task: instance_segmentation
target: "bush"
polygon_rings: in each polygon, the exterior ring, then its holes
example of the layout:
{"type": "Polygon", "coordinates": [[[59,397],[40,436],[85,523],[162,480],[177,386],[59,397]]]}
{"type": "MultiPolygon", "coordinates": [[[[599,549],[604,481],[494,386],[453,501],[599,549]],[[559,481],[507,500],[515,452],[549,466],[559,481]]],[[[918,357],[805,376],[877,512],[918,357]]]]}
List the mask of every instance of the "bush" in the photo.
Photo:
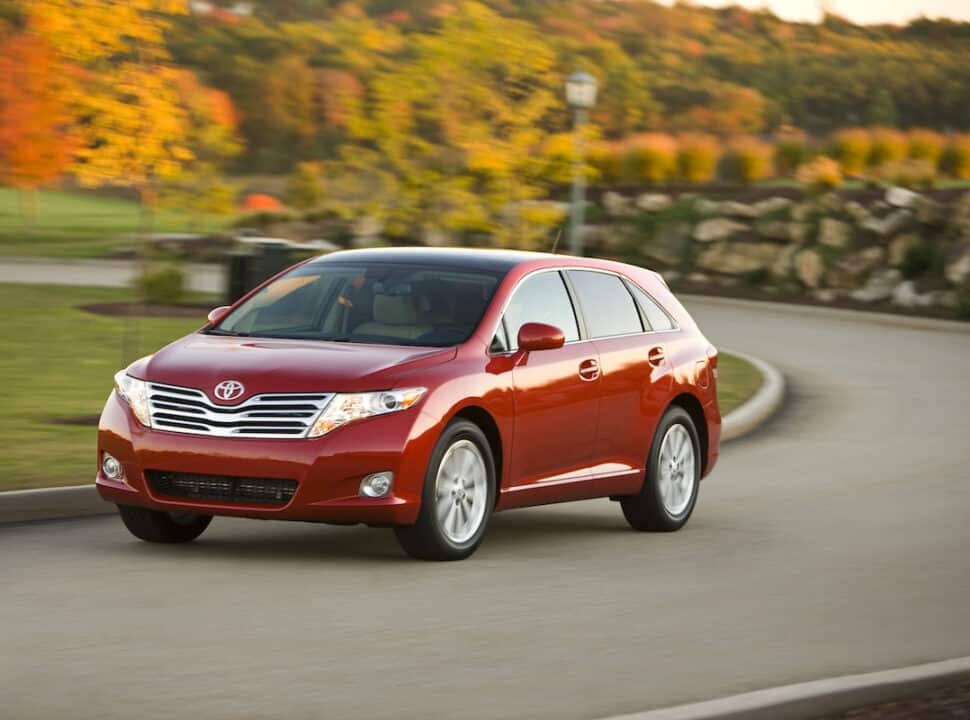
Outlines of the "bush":
{"type": "Polygon", "coordinates": [[[820,156],[800,167],[797,172],[797,178],[810,193],[820,194],[838,187],[842,182],[842,168],[835,160],[825,156],[820,156]]]}
{"type": "Polygon", "coordinates": [[[868,161],[869,166],[878,169],[885,165],[902,161],[906,157],[908,150],[908,143],[905,133],[889,128],[875,128],[870,132],[871,142],[868,161]]]}
{"type": "Polygon", "coordinates": [[[698,184],[711,181],[716,175],[717,167],[722,151],[717,138],[711,135],[699,133],[686,133],[677,137],[677,167],[678,177],[685,182],[693,184],[698,184]]]}
{"type": "Polygon", "coordinates": [[[836,132],[832,138],[832,152],[835,158],[840,164],[844,173],[851,176],[858,175],[864,171],[869,157],[871,146],[871,140],[868,132],[861,128],[850,128],[836,132]]]}
{"type": "Polygon", "coordinates": [[[886,164],[879,171],[879,177],[895,185],[908,188],[930,188],[934,185],[937,175],[936,166],[928,160],[922,159],[908,159],[897,162],[886,164]]]}
{"type": "Polygon", "coordinates": [[[970,134],[956,134],[948,138],[941,161],[941,169],[949,175],[959,179],[970,179],[970,134]]]}
{"type": "Polygon", "coordinates": [[[623,178],[625,182],[636,184],[655,184],[669,180],[675,176],[677,169],[677,143],[671,136],[660,133],[648,133],[643,135],[633,136],[624,142],[623,165],[623,178]]]}
{"type": "Polygon", "coordinates": [[[310,162],[300,162],[296,170],[289,180],[286,197],[288,204],[294,207],[304,209],[311,208],[319,204],[323,197],[323,188],[320,180],[321,168],[318,163],[310,162]]]}
{"type": "Polygon", "coordinates": [[[601,183],[614,185],[620,183],[622,179],[623,169],[623,163],[622,152],[619,147],[614,144],[602,142],[592,145],[588,157],[589,164],[597,171],[601,183]]]}
{"type": "Polygon", "coordinates": [[[795,128],[785,128],[776,135],[774,142],[775,167],[776,173],[782,176],[790,176],[805,163],[808,153],[805,133],[795,128]]]}
{"type": "Polygon", "coordinates": [[[942,259],[939,250],[935,244],[923,238],[921,241],[911,246],[907,249],[899,266],[899,269],[905,279],[916,279],[940,265],[942,259]]]}
{"type": "Polygon", "coordinates": [[[185,281],[184,274],[179,266],[172,264],[148,269],[139,276],[136,281],[136,288],[143,301],[152,304],[169,305],[177,303],[183,297],[185,281]]]}
{"type": "Polygon", "coordinates": [[[761,179],[769,176],[773,165],[773,150],[770,145],[752,136],[743,136],[732,139],[729,143],[727,152],[722,163],[722,174],[726,180],[743,184],[751,184],[761,179]]]}
{"type": "Polygon", "coordinates": [[[236,227],[252,227],[265,228],[276,223],[281,223],[294,221],[299,219],[299,215],[290,211],[283,210],[281,211],[265,211],[255,212],[240,216],[233,224],[236,227]]]}
{"type": "Polygon", "coordinates": [[[938,167],[946,142],[945,137],[935,131],[924,129],[913,129],[909,134],[908,157],[917,160],[924,160],[932,164],[934,168],[938,167]]]}

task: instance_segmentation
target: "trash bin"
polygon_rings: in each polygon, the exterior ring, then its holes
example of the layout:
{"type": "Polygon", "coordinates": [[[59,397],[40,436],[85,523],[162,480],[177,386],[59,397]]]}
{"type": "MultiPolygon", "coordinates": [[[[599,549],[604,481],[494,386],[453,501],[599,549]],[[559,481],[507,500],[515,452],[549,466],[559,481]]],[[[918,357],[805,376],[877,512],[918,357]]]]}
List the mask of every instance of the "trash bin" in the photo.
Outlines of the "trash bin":
{"type": "Polygon", "coordinates": [[[277,242],[253,243],[247,247],[227,252],[227,277],[226,300],[227,304],[233,304],[240,298],[265,280],[293,264],[296,260],[293,256],[293,248],[277,242]]]}

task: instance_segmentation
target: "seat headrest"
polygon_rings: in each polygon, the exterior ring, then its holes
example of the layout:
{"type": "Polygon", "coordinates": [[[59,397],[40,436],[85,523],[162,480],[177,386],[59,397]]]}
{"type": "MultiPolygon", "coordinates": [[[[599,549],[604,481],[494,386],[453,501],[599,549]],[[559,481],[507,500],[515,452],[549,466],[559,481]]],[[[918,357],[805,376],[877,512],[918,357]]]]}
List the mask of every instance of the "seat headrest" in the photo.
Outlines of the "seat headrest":
{"type": "Polygon", "coordinates": [[[408,295],[375,294],[373,305],[373,318],[376,323],[388,325],[403,325],[416,324],[418,319],[418,313],[412,297],[408,295]]]}

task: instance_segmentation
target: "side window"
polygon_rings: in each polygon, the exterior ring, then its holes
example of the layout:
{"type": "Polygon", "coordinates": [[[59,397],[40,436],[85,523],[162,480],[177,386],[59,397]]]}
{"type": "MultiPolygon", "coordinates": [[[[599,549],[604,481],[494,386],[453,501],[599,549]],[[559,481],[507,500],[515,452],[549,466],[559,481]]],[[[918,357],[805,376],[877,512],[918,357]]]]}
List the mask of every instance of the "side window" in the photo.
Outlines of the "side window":
{"type": "Polygon", "coordinates": [[[508,337],[509,349],[516,349],[519,329],[522,325],[529,322],[545,323],[562,329],[566,342],[579,340],[578,326],[569,296],[559,272],[543,272],[527,279],[520,284],[506,310],[504,322],[508,337]]]}
{"type": "Polygon", "coordinates": [[[659,331],[672,330],[674,325],[669,316],[664,310],[637,285],[630,283],[629,285],[639,305],[647,319],[650,325],[652,330],[659,331]]]}
{"type": "Polygon", "coordinates": [[[591,338],[599,338],[643,332],[644,328],[632,296],[620,278],[612,274],[590,271],[575,270],[569,272],[569,277],[577,292],[591,338]]]}

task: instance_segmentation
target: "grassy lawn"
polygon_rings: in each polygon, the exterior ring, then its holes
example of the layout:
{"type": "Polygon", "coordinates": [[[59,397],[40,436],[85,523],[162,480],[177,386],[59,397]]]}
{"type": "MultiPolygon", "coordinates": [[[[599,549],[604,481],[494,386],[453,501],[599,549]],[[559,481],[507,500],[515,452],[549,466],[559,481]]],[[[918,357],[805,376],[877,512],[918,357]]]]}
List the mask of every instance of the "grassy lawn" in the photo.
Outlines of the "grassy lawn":
{"type": "MultiPolygon", "coordinates": [[[[18,191],[10,188],[0,188],[0,255],[36,256],[73,258],[102,257],[130,247],[130,241],[120,236],[138,232],[140,211],[137,204],[127,200],[86,194],[45,191],[38,192],[36,223],[28,231],[23,225],[18,191]]],[[[155,232],[209,232],[221,229],[231,222],[231,217],[198,215],[163,209],[156,214],[154,228],[155,232]]]]}
{"type": "MultiPolygon", "coordinates": [[[[4,332],[0,336],[0,376],[4,380],[0,409],[0,432],[4,450],[0,455],[0,490],[8,490],[94,482],[96,430],[94,424],[64,424],[64,420],[97,417],[111,388],[113,374],[127,362],[122,356],[127,319],[96,315],[77,309],[82,304],[128,300],[125,290],[97,288],[0,284],[0,306],[6,309],[4,332]]],[[[739,359],[722,353],[719,360],[719,389],[722,412],[726,413],[753,393],[761,383],[757,370],[739,359]]],[[[146,354],[203,325],[202,311],[199,318],[139,318],[140,354],[146,354]]]]}
{"type": "MultiPolygon", "coordinates": [[[[56,286],[0,285],[0,307],[5,308],[4,330],[0,337],[0,376],[3,380],[0,427],[4,450],[0,457],[0,490],[6,490],[93,482],[95,463],[95,426],[57,424],[57,420],[98,415],[113,384],[113,374],[124,365],[122,350],[126,319],[90,314],[75,307],[89,303],[128,300],[126,290],[56,286]]],[[[202,310],[198,319],[141,318],[139,322],[141,354],[146,354],[205,323],[202,310]]]]}
{"type": "Polygon", "coordinates": [[[718,358],[718,396],[719,404],[722,415],[726,415],[753,395],[759,388],[762,382],[761,376],[757,369],[749,363],[735,356],[721,352],[718,358]]]}

